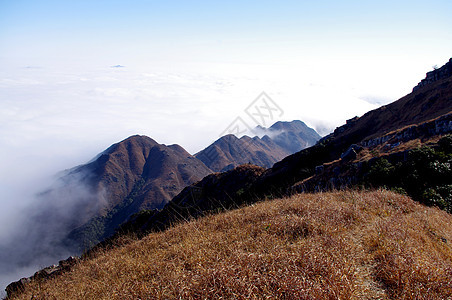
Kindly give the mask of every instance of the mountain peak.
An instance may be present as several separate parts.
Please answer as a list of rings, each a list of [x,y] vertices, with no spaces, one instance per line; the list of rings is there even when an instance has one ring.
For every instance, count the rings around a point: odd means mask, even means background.
[[[278,121],[271,126],[270,129],[281,130],[279,129],[290,128],[294,128],[307,127],[307,125],[303,122],[299,120],[295,120],[291,121]]]
[[[104,151],[102,154],[111,154],[118,151],[125,151],[132,152],[138,149],[145,150],[143,149],[148,149],[158,144],[156,141],[147,136],[141,135],[133,135],[119,142],[114,144]]]
[[[70,173],[71,177],[61,178],[71,186],[76,186],[80,189],[87,189],[93,197],[87,207],[95,208],[89,214],[85,213],[86,217],[93,218],[94,222],[83,223],[86,221],[77,222],[79,227],[69,234],[70,243],[74,241],[80,246],[89,244],[93,241],[98,241],[110,235],[117,226],[124,221],[132,214],[144,209],[160,209],[186,186],[196,182],[212,172],[210,169],[180,146],[175,144],[167,146],[159,143],[149,137],[142,135],[133,135],[111,146],[87,164],[77,167]],[[62,192],[68,188],[63,185]],[[77,215],[73,216],[77,219],[82,219]]]
[[[148,142],[157,143],[156,141],[149,137],[145,135],[140,135],[136,134],[138,135],[132,135],[125,139],[118,143],[120,143],[134,141],[138,142],[142,141],[144,142]]]

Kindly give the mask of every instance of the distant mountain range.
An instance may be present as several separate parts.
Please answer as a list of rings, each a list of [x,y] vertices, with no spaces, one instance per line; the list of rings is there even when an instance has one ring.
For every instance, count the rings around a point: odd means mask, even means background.
[[[60,179],[60,184],[41,195],[44,199],[71,193],[77,206],[71,208],[72,214],[65,214],[65,227],[71,229],[64,242],[68,248],[86,249],[113,234],[115,229],[132,215],[142,210],[161,209],[185,187],[197,182],[207,175],[214,172],[228,170],[245,163],[250,163],[264,167],[269,167],[286,156],[314,144],[320,137],[315,131],[300,121],[291,122],[278,122],[269,128],[257,127],[255,132],[261,136],[250,137],[246,136],[239,138],[233,135],[227,135],[220,138],[207,148],[192,156],[179,145],[163,145],[146,136],[132,136],[111,146],[90,162],[67,171]]]
[[[268,168],[272,167],[274,163],[289,155],[311,146],[315,144],[321,137],[315,130],[309,127],[301,121],[296,120],[291,122],[277,122],[269,128],[259,126],[254,129],[256,136],[252,138],[247,136],[239,138],[234,135],[227,135],[222,137],[194,156],[200,160],[213,171],[220,172],[230,170],[239,165],[249,163]]]
[[[374,188],[382,186],[406,193],[416,200],[428,205],[435,205],[452,213],[452,170],[450,166],[452,161],[452,77],[452,60],[427,78],[437,78],[421,85],[411,93],[392,103],[371,111],[362,116],[351,119],[327,136],[321,139],[313,146],[288,156],[264,171],[252,165],[244,165],[220,174],[210,175],[199,182],[186,188],[160,211],[144,212],[133,216],[129,222],[123,224],[121,231],[143,234],[164,229],[180,220],[204,215],[213,211],[228,209],[272,197],[282,197],[301,192],[315,192],[346,188],[357,186]]]

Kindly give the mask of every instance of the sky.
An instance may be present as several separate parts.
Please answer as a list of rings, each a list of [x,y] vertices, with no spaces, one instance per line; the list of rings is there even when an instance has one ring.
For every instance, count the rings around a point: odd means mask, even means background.
[[[398,99],[407,94],[435,65],[442,66],[452,55],[452,2],[447,0],[419,1],[197,1],[83,0],[0,0],[0,229],[0,239],[8,237],[8,229],[14,226],[17,213],[35,200],[34,194],[46,188],[58,172],[87,162],[109,146],[134,134],[147,135],[164,144],[179,144],[192,154],[201,150],[219,137],[238,117],[251,127],[259,125],[245,111],[264,91],[281,110],[272,121],[299,119],[325,136],[348,119]]]

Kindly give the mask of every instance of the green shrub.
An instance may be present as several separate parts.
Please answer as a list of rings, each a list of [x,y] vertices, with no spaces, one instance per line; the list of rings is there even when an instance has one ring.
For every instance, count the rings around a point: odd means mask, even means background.
[[[445,136],[439,140],[438,144],[439,146],[439,151],[450,154],[451,152],[452,154],[452,135],[447,135]]]
[[[433,188],[427,188],[422,195],[422,199],[424,203],[430,206],[436,206],[440,208],[440,209],[444,209],[448,206],[446,202],[438,192]]]
[[[387,159],[381,158],[377,160],[377,162],[370,168],[369,175],[369,180],[371,185],[379,186],[386,185],[391,185],[393,182],[393,177],[395,169],[395,168]]]
[[[448,135],[440,139],[437,147],[429,147],[425,146],[409,151],[406,160],[393,164],[384,158],[380,158],[369,164],[370,168],[365,179],[366,185],[374,187],[384,187],[409,196],[418,201],[427,205],[438,207],[452,213],[452,156],[451,152],[452,148],[452,135]]]

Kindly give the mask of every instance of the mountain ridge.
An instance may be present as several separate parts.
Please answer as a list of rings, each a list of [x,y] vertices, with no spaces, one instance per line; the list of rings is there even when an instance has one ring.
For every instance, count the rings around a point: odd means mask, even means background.
[[[251,163],[268,168],[272,167],[274,163],[289,155],[313,145],[321,138],[315,130],[309,127],[303,122],[299,120],[289,121],[278,121],[268,128],[260,126],[256,127],[252,132],[255,137],[250,137],[246,135],[239,138],[231,134],[221,137],[204,149],[193,155],[201,160],[212,170],[218,172],[229,170],[241,164]]]
[[[311,189],[306,188],[301,191],[311,192],[320,191],[314,187],[319,186],[315,181],[315,173],[322,173],[325,168],[330,168],[336,176],[350,172],[349,168],[363,168],[369,172],[374,161],[370,156],[369,164],[355,161],[360,159],[356,153],[365,148],[365,152],[379,151],[370,141],[377,139],[397,129],[408,128],[419,122],[425,122],[427,127],[419,131],[411,130],[411,134],[401,133],[406,140],[399,140],[398,148],[391,147],[396,151],[406,152],[428,142],[435,146],[439,142],[439,138],[430,140],[434,137],[443,136],[452,132],[452,122],[449,117],[452,110],[452,76],[439,80],[416,91],[394,102],[347,121],[345,125],[339,127],[331,134],[323,138],[315,145],[291,155],[274,164],[272,168],[266,170],[252,180],[252,184],[233,194],[226,193],[222,196],[216,195],[221,199],[232,198],[234,203],[239,206],[248,203],[252,203],[266,197],[284,197],[299,190],[300,183],[310,178],[315,182],[310,182]],[[211,200],[203,198],[204,192],[208,190],[209,186],[203,186],[200,191],[196,185],[191,187],[198,192],[189,193],[189,201],[186,207],[179,205],[176,215],[181,215],[183,219],[189,216],[186,212],[187,207],[194,211],[196,215],[208,214],[209,209],[205,210]],[[351,187],[354,182],[347,176],[345,181],[332,182],[324,186],[323,190],[338,188]],[[143,228],[136,224],[130,224],[141,229],[144,233],[161,229],[161,220],[159,224],[156,228],[150,221]],[[408,155],[397,154],[398,159],[405,159]],[[217,183],[213,184],[217,189],[222,190],[223,186]],[[419,116],[419,110],[424,111]],[[383,143],[390,141],[383,139]],[[385,151],[380,154],[385,156]],[[397,122],[392,121],[397,118]]]
[[[41,195],[45,197],[56,198],[69,192],[79,198],[74,198],[75,203],[81,204],[71,209],[76,211],[64,220],[67,224],[64,228],[70,229],[66,237],[62,238],[64,247],[70,249],[78,249],[77,252],[87,249],[114,234],[115,229],[134,214],[142,210],[162,209],[167,203],[187,186],[195,183],[213,171],[195,156],[188,153],[184,148],[177,144],[169,145],[160,144],[150,137],[141,135],[133,135],[109,147],[86,164],[78,166],[66,171],[64,175],[58,180],[63,183]],[[228,149],[223,154],[229,166],[222,169],[232,169],[236,164],[252,162],[264,166],[270,166],[279,159],[291,154],[280,149],[267,134],[262,138],[245,136],[238,138],[232,135],[227,135],[217,140],[212,145],[221,149]],[[277,128],[277,136],[288,132],[287,130],[309,131],[312,136],[309,141],[317,140],[319,136],[301,121],[274,123]],[[274,128],[261,128],[261,131],[276,132]],[[218,162],[222,163],[221,159],[216,158]]]

